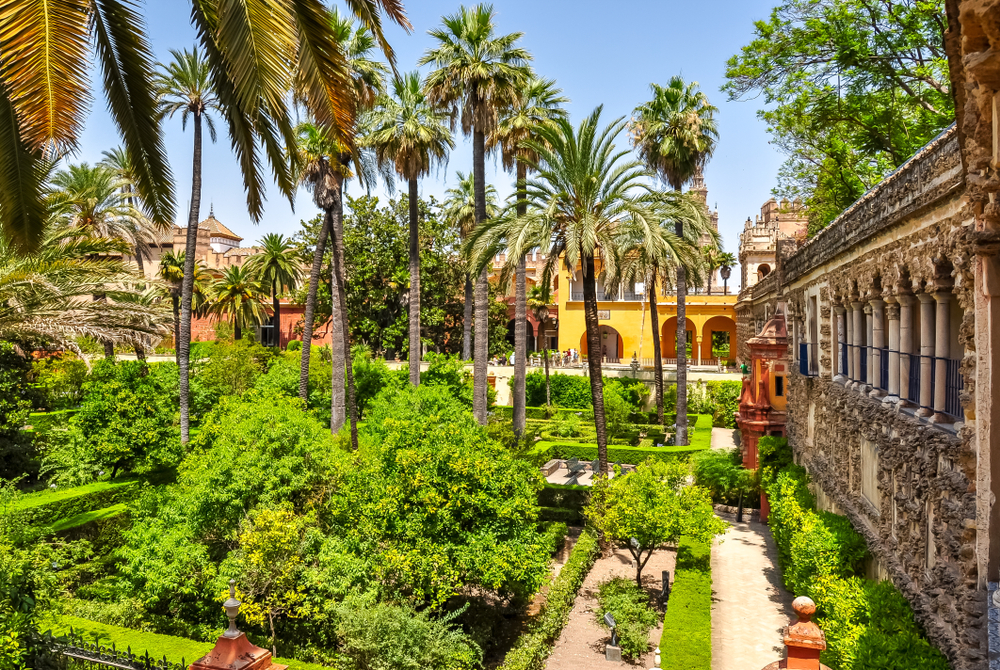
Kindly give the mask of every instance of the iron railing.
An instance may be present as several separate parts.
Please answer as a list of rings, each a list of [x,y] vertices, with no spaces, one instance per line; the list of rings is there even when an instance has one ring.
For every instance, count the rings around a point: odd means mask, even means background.
[[[105,645],[96,639],[89,643],[86,638],[72,630],[67,634],[56,636],[50,631],[32,636],[32,645],[37,653],[35,668],[47,670],[102,670],[106,668],[115,668],[119,670],[187,670],[187,664],[182,657],[180,663],[168,660],[165,656],[160,659],[152,658],[147,652],[140,655],[128,648],[124,650],[117,648],[115,644]]]
[[[881,390],[889,390],[889,359],[891,354],[898,354],[900,369],[909,371],[907,388],[900,388],[900,396],[907,401],[927,410],[940,411],[934,408],[934,402],[938,361],[945,361],[945,400],[944,413],[957,418],[963,416],[960,395],[964,387],[964,377],[960,371],[960,360],[901,352],[884,347],[880,348],[864,345],[850,345],[840,341],[841,353],[841,373],[851,381],[871,384]],[[921,404],[920,393],[923,363],[929,361],[930,380],[930,404]],[[879,355],[879,373],[877,386],[874,379],[869,382],[867,371],[867,360],[877,348]],[[855,371],[854,375],[850,375],[849,358],[855,349],[860,349],[860,369]],[[802,359],[804,358],[805,344],[800,344],[800,371],[804,370]]]
[[[818,358],[818,347],[817,343],[812,343],[802,342],[799,346],[799,371],[802,376],[818,376],[819,371]]]

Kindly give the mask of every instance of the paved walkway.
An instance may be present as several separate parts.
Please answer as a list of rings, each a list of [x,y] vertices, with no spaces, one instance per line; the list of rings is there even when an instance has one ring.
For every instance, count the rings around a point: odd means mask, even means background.
[[[777,551],[769,529],[758,522],[735,523],[735,515],[719,514],[733,526],[728,532],[716,539],[712,554],[713,605],[712,610],[712,670],[759,670],[783,656],[782,628],[790,622],[792,596],[784,588],[777,562]]]
[[[738,430],[721,427],[712,427],[711,446],[712,449],[721,449],[730,450],[738,446],[738,438],[739,434]]]

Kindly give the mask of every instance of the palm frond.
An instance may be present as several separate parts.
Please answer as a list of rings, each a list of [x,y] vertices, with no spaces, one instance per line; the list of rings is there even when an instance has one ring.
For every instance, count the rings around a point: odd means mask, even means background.
[[[40,150],[33,149],[22,139],[15,109],[10,103],[5,86],[0,85],[0,229],[7,240],[22,252],[27,252],[38,248],[43,235],[43,226],[47,213],[44,194],[44,184],[50,165],[44,159]]]

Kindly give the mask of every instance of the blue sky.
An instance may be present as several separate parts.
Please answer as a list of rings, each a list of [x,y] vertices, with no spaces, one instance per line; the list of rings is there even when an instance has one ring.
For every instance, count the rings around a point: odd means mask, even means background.
[[[761,100],[728,102],[719,90],[724,80],[725,61],[751,39],[754,20],[765,18],[776,0],[679,0],[598,2],[591,0],[495,0],[499,32],[523,31],[522,43],[534,56],[533,66],[541,76],[554,79],[571,101],[567,108],[575,122],[603,103],[605,122],[630,113],[635,106],[648,98],[650,82],[666,83],[672,75],[681,74],[686,80],[698,82],[719,110],[720,143],[705,172],[710,206],[718,206],[725,249],[735,252],[744,220],[757,214],[761,204],[770,197],[783,156],[769,143],[765,125],[755,117]],[[247,246],[267,232],[294,234],[302,218],[311,218],[317,211],[307,191],[297,193],[294,210],[274,187],[269,188],[265,214],[257,226],[247,216],[241,177],[221,125],[217,144],[205,146],[201,218],[206,217],[213,203],[216,217],[240,235]],[[432,42],[426,31],[440,23],[441,16],[456,11],[459,2],[435,0],[403,0],[415,31],[408,35],[394,26],[387,31],[401,71],[410,70]],[[168,60],[170,49],[190,48],[195,41],[185,0],[158,0],[145,3],[149,33],[157,59]],[[186,223],[191,173],[191,135],[181,129],[179,116],[165,122],[166,140],[176,185],[178,221]],[[97,94],[75,161],[98,162],[102,151],[118,143],[116,131],[105,110],[104,98]],[[446,170],[421,182],[421,195],[440,196],[455,183],[455,171],[471,171],[471,142],[459,137]],[[487,176],[503,197],[512,190],[511,177],[499,169],[499,161],[488,160]],[[348,194],[358,195],[361,189],[352,183]]]

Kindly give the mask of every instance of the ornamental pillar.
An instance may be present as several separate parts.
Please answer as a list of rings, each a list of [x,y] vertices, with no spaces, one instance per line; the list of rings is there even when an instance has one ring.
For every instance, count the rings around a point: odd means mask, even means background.
[[[933,373],[933,357],[935,352],[936,312],[934,297],[929,293],[919,293],[920,325],[920,363],[919,408],[916,413],[919,417],[927,417],[932,414],[933,396],[933,387],[931,377]]]
[[[950,356],[950,304],[952,293],[947,290],[941,290],[932,294],[936,303],[935,316],[935,343],[934,350],[935,380],[933,392],[933,405],[934,413],[929,420],[934,423],[952,423],[953,419],[946,413],[948,364]]]
[[[899,403],[901,407],[913,406],[913,403],[909,400],[910,376],[914,350],[913,324],[914,316],[914,296],[907,294],[900,294],[898,298],[900,305],[899,343],[899,395],[900,399]]]
[[[861,347],[865,345],[865,324],[864,305],[861,301],[851,302],[853,310],[852,346],[851,357],[851,378],[854,382],[851,388],[860,388],[862,384],[861,380],[864,375],[862,371]]]
[[[870,301],[872,332],[870,363],[871,374],[869,380],[873,387],[869,395],[873,398],[880,398],[886,395],[886,380],[882,378],[882,357],[885,344],[884,313],[885,302],[877,298]]]
[[[900,306],[894,296],[886,296],[885,314],[888,325],[888,379],[886,380],[887,394],[883,399],[883,403],[895,403],[899,401],[900,391],[900,356],[899,352],[900,334]]]

